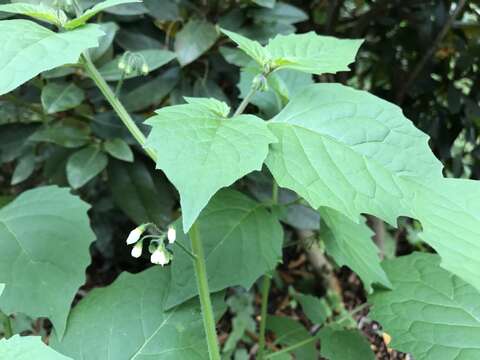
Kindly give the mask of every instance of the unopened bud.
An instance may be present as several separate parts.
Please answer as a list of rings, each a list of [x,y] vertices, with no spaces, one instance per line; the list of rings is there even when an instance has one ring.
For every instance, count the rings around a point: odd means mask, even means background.
[[[143,248],[143,244],[142,242],[138,242],[132,249],[131,252],[131,256],[135,258],[139,258],[142,254]]]
[[[148,75],[149,71],[149,69],[148,64],[144,63],[143,62],[141,69],[142,76],[143,75]]]
[[[169,244],[173,244],[175,242],[176,238],[176,231],[174,227],[170,225],[167,231],[167,237]]]
[[[137,243],[141,236],[144,232],[145,231],[145,227],[146,226],[142,225],[140,226],[139,226],[130,232],[128,236],[126,241],[127,245],[129,245]]]

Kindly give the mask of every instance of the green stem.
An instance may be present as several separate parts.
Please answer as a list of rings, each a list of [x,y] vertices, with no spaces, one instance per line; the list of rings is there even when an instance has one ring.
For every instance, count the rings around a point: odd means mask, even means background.
[[[194,260],[194,264],[198,289],[203,317],[204,325],[207,341],[210,360],[220,360],[220,354],[216,331],[216,324],[212,308],[208,283],[206,266],[203,248],[198,228],[196,223],[194,223],[189,231],[189,235],[191,242],[192,249],[196,257]]]
[[[156,154],[151,150],[147,148],[145,150],[146,138],[144,135],[130,116],[125,108],[118,99],[110,87],[101,75],[87,54],[83,54],[82,58],[86,71],[110,104],[137,142],[142,146],[150,157],[156,162]]]
[[[4,332],[4,337],[8,339],[9,338],[14,335],[13,334],[10,318],[9,316],[0,311],[0,319],[3,324]]]
[[[263,280],[262,289],[261,296],[262,294],[261,304],[261,308],[259,336],[259,340],[258,359],[261,360],[264,358],[265,344],[265,339],[266,325],[268,305],[268,301],[269,293],[271,285],[271,280],[268,275],[264,275]],[[277,182],[273,179],[272,190],[272,201],[273,205],[278,204],[279,188]]]
[[[239,115],[242,114],[245,109],[256,92],[257,90],[256,88],[252,86],[252,87],[247,95],[242,101],[236,110],[233,116],[234,117]]]
[[[264,359],[265,343],[265,339],[266,325],[268,305],[268,300],[269,292],[271,284],[271,280],[268,275],[264,275],[263,278],[262,291],[261,314],[259,334],[259,338],[258,359],[260,360]]]
[[[120,97],[120,93],[125,79],[125,71],[122,71],[122,73],[121,77],[116,86],[115,91],[115,97],[118,98]]]

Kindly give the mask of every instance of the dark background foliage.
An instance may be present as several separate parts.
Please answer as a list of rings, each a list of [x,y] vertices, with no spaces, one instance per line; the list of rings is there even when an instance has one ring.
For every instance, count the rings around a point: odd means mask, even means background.
[[[430,136],[433,150],[446,166],[445,175],[478,179],[480,175],[480,93],[479,80],[480,48],[480,6],[463,0],[349,0],[277,1],[273,0],[239,1],[144,0],[144,5],[120,6],[99,15],[97,21],[110,24],[110,35],[117,33],[112,43],[108,43],[96,62],[100,67],[126,51],[136,52],[151,49],[167,49],[176,52],[180,62],[174,61],[141,77],[125,80],[121,92],[121,98],[140,123],[158,107],[183,102],[183,96],[217,97],[235,107],[239,102],[239,71],[237,65],[246,63],[228,41],[218,33],[215,24],[263,42],[279,33],[315,31],[320,34],[365,39],[351,72],[317,77],[316,81],[340,82],[369,91],[402,107],[407,117]],[[168,181],[142,152],[93,85],[79,70],[69,68],[48,73],[33,80],[13,93],[0,98],[0,203],[6,203],[17,193],[43,183],[69,185],[67,161],[71,155],[88,146],[93,150],[87,157],[93,168],[87,169],[84,161],[80,166],[93,177],[76,191],[92,205],[91,220],[98,239],[92,247],[92,263],[85,289],[110,283],[122,270],[139,271],[149,265],[148,259],[133,261],[124,242],[125,235],[137,224],[149,221],[166,225],[178,216],[178,196]],[[49,83],[75,83],[86,95],[74,109],[47,115],[41,101],[42,89]],[[292,277],[287,270],[305,262],[298,249],[288,249],[278,275],[285,284],[293,284],[299,288],[311,286],[309,276]],[[404,228],[394,233],[393,252],[407,252],[424,245],[415,242],[416,225],[406,222]],[[334,274],[347,290],[342,293],[347,306],[363,301],[363,293],[345,268]],[[135,162],[121,161],[104,152],[106,141],[121,138],[134,150]],[[262,193],[262,174],[256,174],[256,182],[249,178],[237,184],[253,194]],[[273,312],[281,308],[288,294],[280,288],[274,289],[271,298]],[[298,220],[288,222],[287,232],[292,238],[300,227],[310,227],[302,216],[303,225],[298,227]],[[268,117],[268,111],[250,104],[249,110]],[[83,6],[91,5],[92,1],[84,0]]]

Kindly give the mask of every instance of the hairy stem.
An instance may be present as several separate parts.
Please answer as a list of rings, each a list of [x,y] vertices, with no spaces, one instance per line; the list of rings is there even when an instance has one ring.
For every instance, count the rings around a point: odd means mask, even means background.
[[[271,284],[271,280],[268,275],[264,275],[263,278],[262,290],[261,313],[259,334],[258,353],[258,360],[264,360],[265,342],[266,322],[267,318],[268,302],[269,293]]]
[[[128,113],[124,106],[118,99],[110,87],[101,75],[96,67],[91,60],[87,53],[82,56],[83,63],[87,72],[91,78],[105,97],[132,135],[141,146],[144,147],[146,143],[146,138]],[[156,162],[156,155],[153,151],[144,148],[148,155]]]
[[[193,261],[196,275],[201,306],[205,330],[207,337],[208,348],[211,360],[220,360],[220,355],[216,332],[214,315],[212,308],[208,284],[206,267],[202,245],[197,225],[193,224],[189,234],[191,240],[194,257]],[[111,88],[103,78],[87,54],[83,54],[82,59],[83,63],[87,72],[125,125],[130,132],[141,146],[145,148],[146,139],[125,108],[115,95]],[[145,149],[148,155],[156,162],[156,154],[149,149]]]
[[[9,338],[14,335],[13,334],[10,318],[9,316],[0,311],[0,321],[2,322],[4,331],[4,337],[8,339]]]
[[[196,257],[193,262],[194,262],[197,284],[200,300],[204,323],[204,327],[207,340],[209,354],[211,360],[220,360],[220,355],[218,342],[216,332],[216,325],[210,297],[210,294],[207,277],[207,272],[204,254],[203,247],[198,229],[197,224],[193,224],[189,232],[189,235],[191,242],[192,249]]]

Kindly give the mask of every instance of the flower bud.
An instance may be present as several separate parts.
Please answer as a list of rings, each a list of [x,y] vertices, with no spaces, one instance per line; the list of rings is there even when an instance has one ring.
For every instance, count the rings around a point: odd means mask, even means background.
[[[118,68],[121,70],[125,70],[126,66],[126,64],[124,60],[123,61],[123,57],[118,64]]]
[[[149,69],[148,64],[144,63],[143,62],[141,69],[142,76],[143,75],[148,75],[149,71]]]
[[[167,232],[167,237],[169,244],[173,244],[175,242],[176,238],[176,231],[174,227],[173,226],[169,226]]]
[[[150,259],[153,264],[157,264],[163,266],[169,263],[170,261],[170,256],[167,252],[163,246],[159,246],[151,255],[151,259]]]
[[[140,241],[139,243],[138,241],[132,249],[131,252],[131,256],[135,258],[139,258],[142,254],[143,246],[143,242]]]
[[[144,232],[145,231],[145,227],[146,226],[142,225],[140,226],[139,226],[130,232],[128,236],[126,241],[127,245],[129,245],[137,243],[141,236]]]

